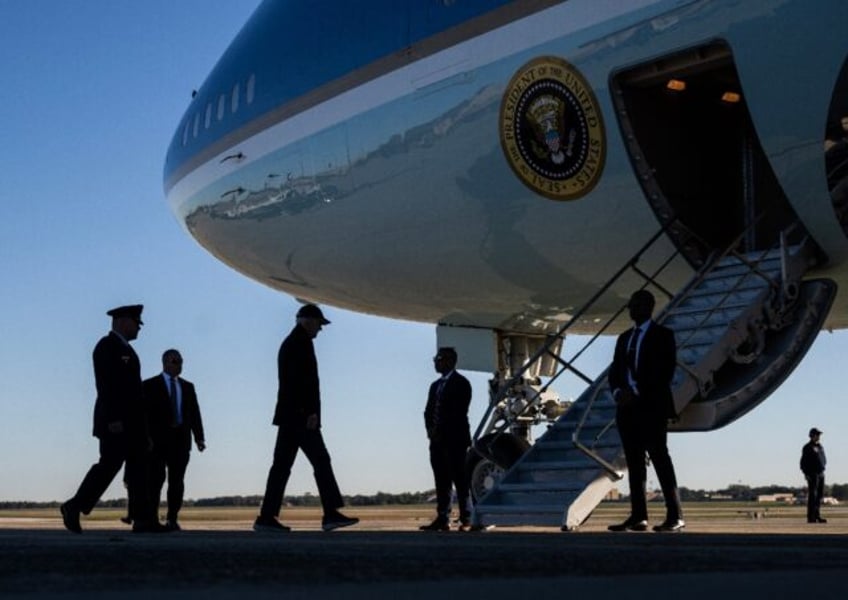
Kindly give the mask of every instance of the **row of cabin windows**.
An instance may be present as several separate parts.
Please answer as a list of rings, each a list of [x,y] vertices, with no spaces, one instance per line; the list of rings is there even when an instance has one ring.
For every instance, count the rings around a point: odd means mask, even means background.
[[[185,123],[182,138],[183,147],[188,143],[189,137],[196,138],[200,132],[201,122],[204,129],[209,129],[213,121],[213,111],[215,120],[219,122],[223,120],[229,103],[230,114],[235,114],[239,108],[241,93],[241,85],[237,81],[229,94],[223,93],[218,97],[217,103],[210,101],[206,106],[204,112],[197,112],[192,119],[188,119]],[[244,100],[247,105],[252,104],[255,96],[255,74],[251,74],[246,83]]]

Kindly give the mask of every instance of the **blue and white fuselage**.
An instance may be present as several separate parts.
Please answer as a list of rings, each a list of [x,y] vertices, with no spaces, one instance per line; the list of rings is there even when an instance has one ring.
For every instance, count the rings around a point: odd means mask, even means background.
[[[543,331],[567,318],[669,218],[663,207],[688,217],[688,228],[721,246],[724,223],[734,232],[746,222],[732,207],[738,196],[762,208],[779,195],[782,214],[792,213],[821,250],[818,272],[844,282],[848,244],[832,181],[828,182],[825,147],[848,107],[845,67],[848,43],[839,26],[848,22],[848,4],[842,1],[596,0],[541,1],[450,0],[285,2],[266,0],[256,11],[193,98],[170,144],[164,174],[168,202],[182,225],[213,255],[251,278],[295,296],[356,311],[419,321],[524,332]],[[704,90],[724,85],[742,97],[734,109],[745,113],[726,122],[723,109],[681,107],[664,98],[666,79],[694,77]],[[693,274],[696,259],[674,262],[669,281],[681,285]],[[846,326],[848,297],[839,294],[828,325]],[[596,317],[615,308],[601,304],[587,319],[587,331]],[[616,293],[626,299],[634,282],[624,280]],[[651,196],[652,185],[669,197],[662,202]],[[653,162],[643,172],[641,147]],[[525,116],[533,121],[522,129],[515,123]],[[671,249],[678,241],[671,236],[662,243]],[[688,189],[675,176],[696,182]]]

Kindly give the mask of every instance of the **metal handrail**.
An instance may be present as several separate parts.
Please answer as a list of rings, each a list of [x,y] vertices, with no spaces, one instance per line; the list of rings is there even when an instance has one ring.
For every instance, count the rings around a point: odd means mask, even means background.
[[[483,428],[488,421],[493,411],[506,396],[506,391],[521,382],[525,373],[541,358],[546,354],[555,358],[562,366],[535,394],[518,414],[519,418],[531,409],[546,390],[565,372],[570,370],[589,383],[589,379],[573,367],[572,363],[593,343],[602,335],[621,314],[627,306],[618,309],[569,362],[549,352],[556,340],[563,338],[565,332],[571,328],[626,272],[632,271],[647,281],[642,288],[652,285],[670,297],[672,295],[655,281],[657,277],[681,252],[677,249],[650,275],[635,266],[642,257],[653,245],[676,221],[672,219],[661,228],[621,267],[613,275],[596,293],[575,312],[569,320],[558,329],[556,333],[548,337],[548,341],[528,359],[525,363],[500,389],[497,396],[491,400],[473,437],[475,444],[479,439]],[[495,431],[494,441],[506,431],[505,424]]]
[[[749,266],[751,273],[762,277],[772,289],[780,289],[780,284],[775,282],[773,278],[762,272],[758,267],[776,247],[773,246],[762,251],[752,260],[738,252],[735,248],[740,244],[749,228],[745,229],[724,251],[709,260],[683,291],[674,298],[657,318],[657,323],[662,323],[673,308],[680,304],[688,295],[688,293],[704,280],[706,276],[716,268],[721,260],[729,255],[733,255]],[[577,448],[600,465],[611,475],[617,479],[621,479],[623,474],[591,448],[580,442],[579,437],[587,419],[602,389],[602,385],[598,385],[593,391],[572,434],[572,441]],[[746,277],[742,277],[730,290],[725,291],[725,297],[702,318],[700,322],[705,322],[724,301],[728,297],[735,291]],[[699,389],[703,389],[701,383],[695,372],[686,365],[677,361],[677,366],[694,379]],[[615,422],[613,417],[595,438],[595,443],[610,429]],[[785,234],[782,231],[778,245],[782,250],[785,242]],[[762,216],[762,214],[749,225],[751,229]],[[618,311],[616,316],[622,312],[623,308]]]

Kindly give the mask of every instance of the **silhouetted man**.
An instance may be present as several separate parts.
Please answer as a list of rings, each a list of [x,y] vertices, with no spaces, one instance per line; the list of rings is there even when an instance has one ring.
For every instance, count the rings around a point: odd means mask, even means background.
[[[162,357],[163,373],[142,382],[154,448],[150,468],[151,500],[158,509],[161,491],[167,475],[167,507],[166,528],[179,531],[178,514],[183,502],[184,492],[184,478],[189,461],[193,436],[199,452],[203,452],[206,447],[201,415],[194,385],[181,377],[183,360],[178,350],[170,349],[164,352]]]
[[[451,505],[451,492],[455,487],[460,516],[460,531],[471,531],[470,516],[469,483],[465,469],[465,458],[471,440],[468,414],[472,393],[471,385],[467,379],[456,371],[457,353],[453,348],[444,347],[439,349],[433,360],[435,369],[442,376],[431,384],[424,413],[425,426],[429,442],[430,461],[434,477],[437,501],[437,515],[433,522],[419,528],[424,531],[450,531],[449,521]]]
[[[100,460],[90,468],[74,497],[62,504],[61,511],[65,527],[72,532],[81,533],[80,513],[89,514],[125,462],[129,501],[133,509],[133,532],[157,532],[163,530],[154,516],[154,508],[148,497],[147,464],[150,443],[144,411],[139,359],[129,343],[136,338],[143,323],[141,319],[142,304],[117,307],[107,312],[112,319],[112,330],[98,342],[93,352],[93,362],[97,395],[94,411],[93,435],[99,439]]]
[[[803,446],[800,466],[808,485],[807,512],[807,523],[826,523],[827,521],[821,517],[820,510],[824,489],[826,458],[824,449],[820,442],[822,432],[815,427],[809,430],[809,441]]]
[[[634,326],[618,338],[608,377],[610,387],[617,405],[616,422],[621,439],[628,468],[631,514],[623,523],[609,526],[609,531],[645,531],[647,527],[646,481],[647,475],[646,452],[653,464],[666,502],[666,518],[663,523],[654,527],[654,532],[680,531],[684,526],[673,464],[667,448],[667,420],[676,416],[671,386],[676,363],[676,345],[673,331],[651,320],[655,302],[654,296],[645,289],[634,292],[627,305]]]
[[[327,531],[356,524],[360,519],[344,516],[338,509],[343,506],[343,500],[334,475],[329,454],[324,443],[321,431],[321,413],[318,369],[312,341],[328,322],[317,305],[308,304],[301,307],[296,316],[296,325],[283,342],[278,353],[278,371],[279,387],[273,424],[279,426],[273,460],[268,476],[265,493],[259,515],[254,522],[254,531],[286,532],[291,529],[278,521],[285,490],[298,449],[302,449],[312,466],[323,509],[322,528]]]

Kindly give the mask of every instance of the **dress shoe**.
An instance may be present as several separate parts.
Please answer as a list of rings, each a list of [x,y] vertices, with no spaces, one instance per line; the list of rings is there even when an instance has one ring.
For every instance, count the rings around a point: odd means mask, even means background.
[[[120,518],[120,521],[128,525],[132,525],[133,521],[129,516],[125,516]]]
[[[349,517],[337,511],[325,515],[322,519],[322,531],[331,531],[335,529],[346,527],[357,524],[360,519],[353,517]]]
[[[70,531],[79,534],[83,533],[80,523],[80,512],[73,501],[71,500],[62,504],[60,508],[64,526]]]
[[[827,523],[827,520],[819,517],[814,519],[810,519],[806,522],[811,523]]]
[[[450,531],[450,527],[449,522],[445,519],[437,518],[428,525],[419,526],[419,530],[424,531]]]
[[[636,531],[642,532],[647,530],[648,525],[647,520],[640,520],[629,518],[621,523],[608,526],[608,530],[613,532]]]
[[[165,527],[170,531],[181,531],[181,527],[177,521],[178,520],[172,519],[174,520],[170,519],[165,522]]]
[[[256,519],[253,526],[254,531],[262,533],[268,532],[273,533],[284,533],[289,532],[291,528],[279,522],[276,518],[259,516]]]
[[[654,532],[676,532],[681,531],[685,526],[685,522],[681,519],[677,519],[675,520],[667,520],[660,524],[653,527]]]

